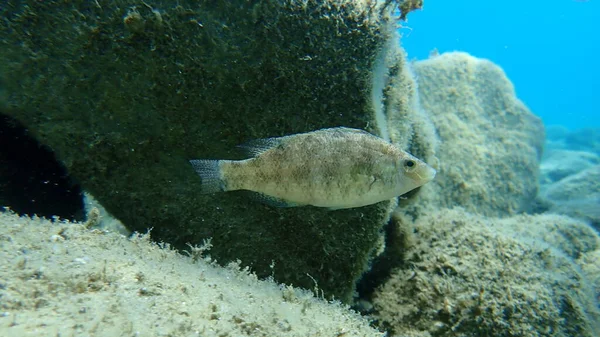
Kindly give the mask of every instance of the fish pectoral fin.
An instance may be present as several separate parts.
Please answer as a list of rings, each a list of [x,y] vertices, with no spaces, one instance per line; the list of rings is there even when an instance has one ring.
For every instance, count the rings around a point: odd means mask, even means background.
[[[303,206],[299,204],[287,201],[283,199],[267,195],[262,193],[249,191],[251,198],[257,201],[262,203],[273,207],[284,208]]]
[[[243,150],[247,156],[255,157],[272,148],[278,146],[281,142],[281,138],[267,138],[265,139],[258,139],[249,141],[243,144],[236,146]]]

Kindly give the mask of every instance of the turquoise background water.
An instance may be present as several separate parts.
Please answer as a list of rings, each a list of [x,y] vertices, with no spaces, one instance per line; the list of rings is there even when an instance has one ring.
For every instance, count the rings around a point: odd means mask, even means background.
[[[473,0],[453,1],[443,0],[425,0],[423,11],[410,12],[407,23],[401,23],[411,29],[402,28],[402,43],[408,54],[409,59],[425,59],[435,47],[440,53],[454,50],[465,51],[477,57],[489,59],[502,67],[515,86],[518,97],[537,115],[541,117],[546,125],[560,124],[572,129],[584,127],[600,127],[600,0],[532,0],[528,1],[518,0],[491,1]]]

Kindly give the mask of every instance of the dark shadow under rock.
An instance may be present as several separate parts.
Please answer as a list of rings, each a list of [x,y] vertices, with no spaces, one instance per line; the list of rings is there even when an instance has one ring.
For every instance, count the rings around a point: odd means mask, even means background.
[[[80,187],[69,177],[65,168],[56,159],[52,151],[46,147],[41,145],[29,134],[27,129],[13,118],[0,114],[0,167],[0,207],[7,207],[21,215],[38,216],[50,219],[57,217],[74,221],[83,219],[83,203]]]

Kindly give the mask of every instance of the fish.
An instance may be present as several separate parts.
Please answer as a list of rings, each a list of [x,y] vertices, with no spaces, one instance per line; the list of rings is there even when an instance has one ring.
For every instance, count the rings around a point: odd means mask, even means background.
[[[397,197],[425,184],[435,178],[436,170],[424,162],[381,138],[362,130],[344,127],[336,127],[280,137],[254,140],[240,146],[247,151],[251,158],[243,160],[225,160],[197,159],[189,161],[201,180],[201,194],[242,190],[252,191],[262,201],[273,206],[281,207],[314,206],[335,210],[362,207]]]

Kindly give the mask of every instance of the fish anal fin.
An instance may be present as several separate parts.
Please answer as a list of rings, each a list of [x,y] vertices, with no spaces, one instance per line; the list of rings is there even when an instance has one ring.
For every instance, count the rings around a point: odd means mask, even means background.
[[[270,206],[280,208],[288,208],[302,206],[302,205],[288,201],[283,199],[271,196],[261,193],[257,192],[249,191],[251,198],[257,201]]]

